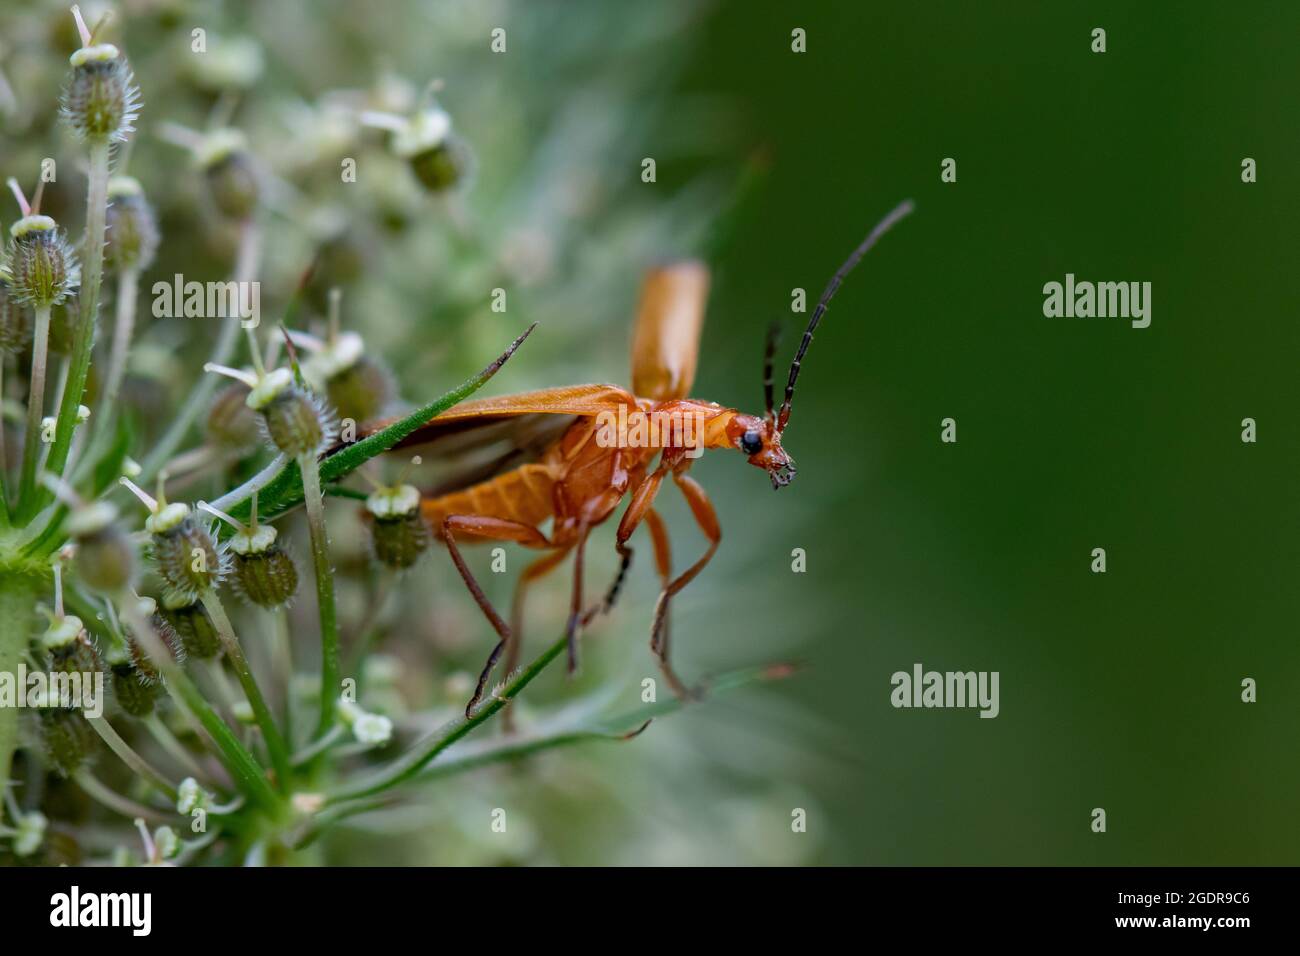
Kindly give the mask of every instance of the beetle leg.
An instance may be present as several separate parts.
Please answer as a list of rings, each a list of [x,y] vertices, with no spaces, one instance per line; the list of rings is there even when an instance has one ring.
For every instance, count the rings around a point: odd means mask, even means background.
[[[572,676],[577,670],[577,636],[580,625],[585,621],[582,613],[583,597],[583,566],[586,544],[590,529],[584,524],[579,527],[575,552],[572,595],[570,613],[566,627],[566,634],[568,661],[568,671]]]
[[[652,508],[644,509],[644,521],[650,532],[653,544],[656,566],[662,586],[666,587],[671,576],[671,551],[666,527],[661,516]],[[616,540],[616,549],[621,557],[620,567],[616,577],[602,602],[590,608],[583,617],[582,626],[586,627],[597,615],[611,611],[621,591],[631,564],[634,550],[623,541]]]
[[[632,562],[634,550],[626,545],[616,543],[616,548],[620,556],[620,563],[618,571],[614,580],[601,603],[593,607],[588,613],[588,620],[598,613],[607,613],[613,608],[624,584]]]
[[[663,589],[656,607],[654,621],[651,631],[651,649],[659,659],[661,670],[676,694],[688,697],[689,691],[670,666],[668,659],[669,607],[670,598],[695,577],[716,551],[721,534],[712,506],[702,488],[678,469],[682,464],[683,456],[665,454],[656,470],[637,486],[617,532],[616,543],[619,553],[630,561],[631,550],[626,544],[642,520],[647,522],[653,541],[656,563]],[[709,551],[678,579],[671,579],[671,551],[666,528],[662,519],[653,509],[653,503],[669,470],[687,499],[699,525],[710,541]]]
[[[588,620],[603,609],[606,613],[614,604],[622,587],[634,553],[628,542],[643,519],[652,512],[652,506],[664,478],[674,463],[666,453],[656,470],[643,478],[634,488],[629,503],[617,530],[615,546],[621,560],[619,573],[604,599],[603,606],[599,606],[588,613]]]
[[[502,652],[511,642],[511,629],[494,609],[462,558],[455,540],[455,532],[493,540],[512,541],[531,548],[551,548],[556,547],[535,527],[520,522],[480,515],[448,515],[443,519],[442,536],[454,563],[468,589],[498,635],[499,641],[492,651],[479,677],[475,691],[466,708],[467,718],[482,699],[487,682]]]
[[[652,539],[657,571],[661,581],[661,588],[666,589],[671,581],[671,547],[665,523],[657,511],[650,509],[646,515],[646,523]],[[666,655],[670,634],[670,616],[666,609],[662,627],[661,645]]]
[[[530,585],[547,574],[560,564],[567,555],[569,548],[561,548],[530,563],[521,573],[516,585],[512,604],[511,623],[512,638],[507,649],[505,668],[507,675],[514,673],[518,665],[522,647],[524,610],[526,593]],[[513,728],[512,707],[507,707],[503,713],[503,728],[508,734]]]
[[[721,530],[712,504],[702,487],[682,471],[674,470],[673,478],[686,500],[698,525],[710,544],[703,555],[684,572],[665,586],[657,603],[652,628],[652,647],[658,655],[662,672],[678,696],[689,696],[690,692],[677,676],[669,662],[666,635],[666,626],[670,600],[695,578],[713,557],[721,541]]]

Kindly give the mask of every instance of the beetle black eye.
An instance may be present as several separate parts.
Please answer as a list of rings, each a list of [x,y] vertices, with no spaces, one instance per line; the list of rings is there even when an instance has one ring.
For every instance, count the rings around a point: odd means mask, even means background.
[[[763,444],[761,432],[756,429],[752,429],[745,432],[741,438],[741,450],[747,455],[753,456],[762,450]]]

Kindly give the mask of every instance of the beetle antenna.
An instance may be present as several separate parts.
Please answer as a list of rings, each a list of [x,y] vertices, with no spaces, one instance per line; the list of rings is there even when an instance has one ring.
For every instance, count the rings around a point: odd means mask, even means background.
[[[765,350],[763,380],[765,407],[765,418],[770,422],[775,420],[773,379],[775,354],[781,335],[781,327],[779,323],[774,321],[768,328]]]
[[[827,310],[829,302],[845,278],[885,232],[897,222],[912,212],[914,207],[911,200],[905,200],[879,222],[833,276],[823,292],[811,317],[791,366],[782,405],[776,420],[776,429],[778,433],[783,431],[790,417],[793,394],[803,359],[821,319]]]

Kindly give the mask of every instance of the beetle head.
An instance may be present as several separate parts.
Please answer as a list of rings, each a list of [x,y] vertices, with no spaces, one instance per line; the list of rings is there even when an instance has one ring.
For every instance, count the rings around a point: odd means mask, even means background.
[[[775,490],[785,486],[795,477],[796,471],[794,461],[781,446],[781,436],[775,425],[775,421],[770,417],[761,418],[737,412],[731,419],[727,427],[728,438],[732,445],[747,456],[749,463],[763,469],[768,473]]]

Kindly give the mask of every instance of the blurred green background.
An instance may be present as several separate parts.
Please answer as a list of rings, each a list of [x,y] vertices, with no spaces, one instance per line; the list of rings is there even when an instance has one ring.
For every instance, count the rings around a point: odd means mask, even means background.
[[[355,818],[327,844],[321,860],[333,863],[1293,864],[1300,861],[1296,751],[1300,681],[1297,509],[1297,292],[1286,280],[1300,198],[1294,174],[1297,9],[1286,5],[951,3],[583,2],[195,3],[128,2],[127,38],[146,104],[130,165],[161,209],[165,237],[196,229],[194,178],[150,129],[164,118],[200,127],[228,81],[185,73],[190,24],[261,45],[264,65],[233,113],[260,157],[289,183],[270,216],[263,307],[274,316],[312,250],[325,241],[341,252],[325,280],[345,285],[344,321],[393,366],[408,402],[423,401],[478,368],[532,318],[543,325],[489,391],[627,379],[627,342],[641,272],[660,258],[705,253],[716,273],[695,394],[759,413],[763,329],[784,318],[787,362],[804,316],[789,315],[792,287],[815,295],[868,228],[904,197],[918,209],[870,254],[836,299],[807,358],[786,440],[800,477],[779,494],[737,455],[709,455],[692,472],[715,500],[724,535],[716,560],[675,604],[675,660],[688,678],[767,660],[803,660],[800,674],[662,719],[633,743],[559,751],[428,787],[402,810]],[[345,639],[386,620],[381,648],[401,673],[406,704],[437,702],[450,717],[491,642],[444,553],[425,559],[381,616],[353,507],[330,503]],[[356,149],[332,124],[326,89],[363,90],[370,106],[404,102],[395,77],[417,89],[435,75],[447,81],[441,99],[475,156],[474,183],[456,204],[426,201],[368,139],[356,188],[337,189],[338,157]],[[529,692],[522,718],[567,706],[631,710],[654,666],[646,645],[656,586],[645,538],[621,606],[586,635],[581,679],[548,672]],[[1001,714],[891,708],[890,675],[919,661],[928,669],[1000,671]],[[1083,280],[1152,282],[1153,323],[1043,317],[1042,286],[1070,272]],[[187,390],[208,344],[190,325],[160,320],[148,328],[133,371],[138,400],[164,403]],[[52,99],[66,59],[24,72],[24,53],[67,19],[61,2],[5,15],[6,70],[23,103]],[[37,167],[53,116],[20,122],[3,142],[5,173]],[[229,249],[171,241],[153,271],[221,275]],[[562,573],[530,602],[530,648],[561,628],[568,590]],[[704,545],[673,489],[663,495],[680,567]],[[613,571],[611,524],[592,540],[591,588]],[[81,182],[50,192],[50,209],[78,223]],[[506,315],[490,312],[485,291],[501,283],[511,294]],[[512,814],[508,835],[490,833],[487,813],[500,806]],[[494,601],[508,603],[511,580],[486,577]],[[507,28],[507,53],[489,53],[488,32]],[[303,641],[311,641],[313,605],[297,608]],[[1089,573],[1094,547],[1107,549],[1108,573]],[[1258,681],[1258,703],[1240,702],[1242,678]],[[657,159],[657,182],[639,181],[642,157]],[[1242,158],[1258,161],[1258,183],[1241,183]],[[1106,808],[1108,832],[1090,832],[1092,808]],[[957,444],[939,442],[945,417],[957,420]],[[806,549],[807,573],[791,573],[791,549]],[[939,181],[944,157],[957,160],[957,183]],[[1246,416],[1258,421],[1258,443],[1239,440]],[[1107,53],[1090,52],[1093,28],[1107,30]],[[807,811],[807,833],[790,832],[793,809]],[[807,53],[791,52],[793,28],[806,30]]]
[[[895,864],[1295,864],[1300,856],[1296,751],[1300,678],[1297,518],[1297,290],[1288,278],[1295,241],[1297,127],[1294,118],[1296,8],[1270,4],[1254,10],[1211,4],[902,4],[802,5],[736,3],[722,8],[702,41],[689,83],[743,100],[753,141],[771,148],[771,179],[752,227],[723,256],[698,391],[725,402],[757,403],[759,324],[782,311],[793,285],[816,289],[868,225],[902,196],[914,196],[918,211],[873,251],[836,301],[807,360],[786,444],[799,460],[800,478],[780,496],[723,461],[696,470],[719,494],[728,540],[712,579],[742,580],[751,568],[773,575],[724,593],[708,612],[710,661],[749,641],[788,639],[813,666],[784,693],[824,722],[844,757],[802,783],[822,805],[823,861]],[[970,711],[893,710],[888,675],[919,661],[936,670],[1000,670],[1002,715],[983,721]],[[1043,318],[1041,286],[1070,271],[1080,279],[1152,281],[1153,324],[1143,331],[1122,320]],[[793,546],[809,549],[808,574],[781,574]],[[957,419],[958,444],[939,443],[940,421]],[[807,29],[808,53],[789,52],[792,27]],[[1092,548],[1107,549],[1108,573],[1089,573]],[[1244,676],[1259,682],[1259,703],[1239,701]],[[1089,831],[1091,808],[1107,809],[1108,833]],[[957,159],[958,182],[940,183],[941,158]],[[1241,183],[1242,158],[1258,160],[1259,182]],[[1241,443],[1241,421],[1258,420],[1259,443]],[[1107,53],[1090,52],[1092,28],[1107,29]]]

